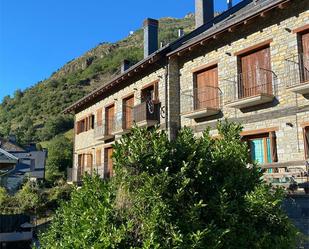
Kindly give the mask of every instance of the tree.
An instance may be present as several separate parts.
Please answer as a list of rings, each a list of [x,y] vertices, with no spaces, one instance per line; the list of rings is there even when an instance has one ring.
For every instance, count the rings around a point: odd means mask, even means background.
[[[115,146],[114,156],[115,176],[109,181],[104,182],[96,178],[86,177],[83,188],[75,191],[70,202],[64,203],[58,212],[49,231],[41,237],[42,248],[157,248],[202,249],[225,248],[234,249],[245,248],[260,249],[274,248],[287,249],[295,247],[297,231],[281,209],[281,204],[284,196],[281,190],[274,190],[262,182],[260,170],[254,165],[248,168],[248,149],[246,144],[240,141],[241,126],[227,122],[218,124],[220,139],[212,139],[206,130],[201,138],[196,138],[191,130],[186,128],[181,131],[175,141],[170,142],[164,132],[134,128],[131,134],[122,138]]]
[[[46,180],[53,183],[61,178],[64,178],[66,174],[66,170],[67,168],[72,166],[73,150],[73,146],[72,141],[71,141],[63,135],[59,135],[50,141],[48,148],[48,156],[46,164]]]

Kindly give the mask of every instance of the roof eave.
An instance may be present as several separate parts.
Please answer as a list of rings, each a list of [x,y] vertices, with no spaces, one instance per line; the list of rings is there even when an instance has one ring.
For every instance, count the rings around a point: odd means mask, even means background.
[[[203,42],[210,39],[217,39],[218,36],[223,33],[230,30],[237,26],[244,24],[244,22],[250,21],[252,19],[261,15],[261,13],[274,9],[283,4],[290,2],[292,0],[279,0],[275,2],[277,3],[271,4],[273,5],[266,6],[258,11],[249,16],[247,16],[240,20],[232,24],[224,26],[224,27],[220,29],[209,34],[206,34],[199,39],[195,41],[190,42],[187,44],[179,48],[174,50],[167,54],[168,57],[172,57],[177,55],[179,56],[184,52],[189,49],[198,45],[204,45]]]

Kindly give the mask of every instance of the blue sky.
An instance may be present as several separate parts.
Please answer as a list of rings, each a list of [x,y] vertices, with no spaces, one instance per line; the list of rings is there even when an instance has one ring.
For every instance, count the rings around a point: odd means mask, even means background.
[[[50,76],[50,74],[72,59],[81,55],[101,42],[112,42],[123,38],[128,35],[129,31],[139,29],[145,17],[158,18],[170,16],[179,18],[194,10],[194,0],[132,0],[128,1],[122,0],[114,1],[102,0],[0,0],[0,101],[4,96],[13,94],[16,89],[24,89]],[[226,0],[216,0],[216,10],[226,10]]]

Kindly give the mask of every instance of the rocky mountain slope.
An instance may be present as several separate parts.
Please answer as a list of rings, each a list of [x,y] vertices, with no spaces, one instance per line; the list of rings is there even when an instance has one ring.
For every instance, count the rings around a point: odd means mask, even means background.
[[[139,29],[131,35],[116,43],[101,43],[96,47],[87,52],[83,55],[69,62],[60,69],[52,74],[50,78],[37,83],[24,91],[17,90],[12,97],[6,96],[0,106],[0,136],[16,135],[19,143],[23,144],[47,140],[58,134],[63,132],[71,128],[73,124],[71,117],[61,115],[61,111],[74,102],[83,96],[117,75],[120,71],[120,64],[123,59],[128,59],[134,63],[138,62],[143,56],[143,30]],[[159,41],[166,44],[176,39],[178,29],[181,28],[187,33],[194,29],[194,16],[190,14],[182,19],[168,18],[164,18],[160,19],[159,35]]]

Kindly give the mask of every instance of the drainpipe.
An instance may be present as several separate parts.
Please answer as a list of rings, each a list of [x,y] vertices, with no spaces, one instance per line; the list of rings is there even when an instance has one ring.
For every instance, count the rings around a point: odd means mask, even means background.
[[[166,60],[165,73],[165,124],[166,132],[168,132],[168,121],[169,123],[168,116],[168,79],[169,63],[169,58],[166,58],[167,62]]]

